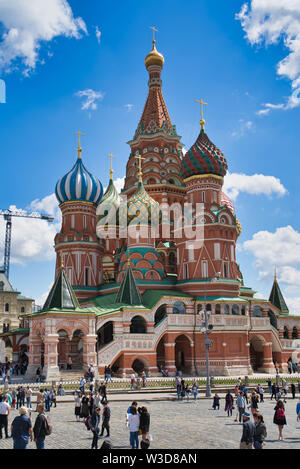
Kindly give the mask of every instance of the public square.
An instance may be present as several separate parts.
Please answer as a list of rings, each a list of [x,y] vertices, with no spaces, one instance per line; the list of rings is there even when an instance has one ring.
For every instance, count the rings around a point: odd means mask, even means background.
[[[242,425],[234,421],[236,414],[236,408],[230,418],[224,411],[224,394],[221,394],[220,410],[212,410],[212,399],[207,399],[201,396],[195,404],[194,400],[178,402],[175,393],[152,395],[148,396],[142,393],[140,394],[111,396],[113,400],[109,403],[111,410],[111,440],[114,449],[129,449],[129,431],[125,423],[125,413],[132,400],[137,400],[139,405],[146,405],[151,416],[150,431],[153,438],[150,449],[238,449],[242,431]],[[58,401],[57,408],[51,408],[50,417],[54,432],[46,438],[46,449],[90,449],[93,435],[86,428],[83,422],[76,422],[73,403]],[[296,406],[299,398],[298,393],[295,400],[288,398],[285,405],[286,409],[287,426],[283,430],[284,441],[278,441],[278,430],[273,420],[275,401],[270,399],[266,392],[265,402],[259,405],[259,410],[263,414],[268,433],[264,449],[298,449],[300,441],[300,422],[296,421]],[[10,438],[0,440],[0,449],[11,449],[14,441]],[[9,424],[19,412],[13,408],[9,417]],[[32,419],[34,424],[37,413],[32,411]],[[35,445],[32,441],[27,449],[35,449]],[[101,438],[98,448],[102,445]]]

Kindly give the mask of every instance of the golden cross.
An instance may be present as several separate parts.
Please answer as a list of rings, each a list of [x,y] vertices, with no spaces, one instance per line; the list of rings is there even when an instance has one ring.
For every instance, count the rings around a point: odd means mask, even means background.
[[[140,155],[134,157],[139,160],[139,182],[142,182],[142,164],[141,166],[142,160],[145,160],[145,158],[141,158],[143,157],[139,154]]]
[[[82,151],[80,143],[80,137],[81,135],[85,135],[85,134],[80,132],[80,131],[74,133],[78,135],[78,141],[79,139],[78,146],[78,158],[82,159],[81,158],[81,151]]]
[[[208,103],[205,103],[202,99],[200,100],[195,100],[195,102],[200,103],[201,107],[201,120],[200,122],[202,130],[204,130],[205,120],[204,121],[203,110],[203,105],[208,105]]]
[[[157,30],[154,26],[149,28],[153,30],[153,40],[155,43],[155,32],[158,32],[158,28]]]
[[[112,159],[115,158],[116,158],[111,152],[110,154],[108,154],[109,159],[110,157],[110,179],[112,179],[113,174],[112,163]]]

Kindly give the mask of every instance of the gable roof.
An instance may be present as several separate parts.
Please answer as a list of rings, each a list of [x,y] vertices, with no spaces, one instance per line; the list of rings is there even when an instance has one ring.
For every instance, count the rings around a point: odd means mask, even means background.
[[[74,310],[79,308],[79,304],[73,290],[71,285],[65,274],[64,268],[61,268],[53,285],[42,309],[42,311],[53,309],[67,309]]]
[[[278,283],[276,277],[275,277],[271,292],[270,294],[269,301],[280,310],[282,314],[289,314],[289,310],[287,306],[281,291]]]

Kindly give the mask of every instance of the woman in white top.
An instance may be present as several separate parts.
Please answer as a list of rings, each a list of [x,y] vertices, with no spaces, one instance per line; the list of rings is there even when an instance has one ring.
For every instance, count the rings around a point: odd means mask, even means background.
[[[139,431],[140,417],[135,406],[131,406],[130,411],[128,415],[128,423],[130,431],[130,444],[132,449],[138,449],[138,437]]]
[[[81,393],[77,394],[77,392],[74,397],[75,403],[75,412],[76,420],[79,421],[80,421],[80,417],[81,403],[82,400]]]

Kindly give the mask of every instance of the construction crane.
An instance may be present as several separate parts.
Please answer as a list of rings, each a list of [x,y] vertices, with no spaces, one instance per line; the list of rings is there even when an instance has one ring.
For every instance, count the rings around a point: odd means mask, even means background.
[[[4,251],[4,271],[8,279],[9,277],[10,258],[11,244],[12,221],[12,217],[18,217],[36,219],[46,220],[50,223],[54,221],[54,218],[49,216],[45,214],[41,214],[37,212],[33,212],[29,213],[27,211],[19,209],[13,209],[1,210],[0,208],[0,216],[3,216],[6,222],[5,244]]]

